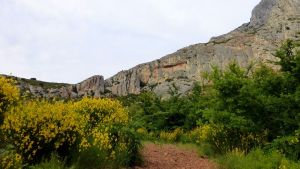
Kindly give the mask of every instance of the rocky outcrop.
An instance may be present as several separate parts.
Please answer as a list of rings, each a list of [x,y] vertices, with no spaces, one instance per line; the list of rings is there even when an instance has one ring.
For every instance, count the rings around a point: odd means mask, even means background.
[[[84,96],[99,97],[103,96],[105,90],[104,89],[104,84],[105,84],[103,76],[102,76],[96,75],[98,76],[93,76],[77,84],[65,84],[53,83],[38,81],[34,79],[28,79],[13,77],[12,78],[16,80],[19,87],[21,89],[22,93],[26,93],[33,96],[33,97],[42,98],[58,98],[71,99],[80,98]]]
[[[104,80],[103,76],[93,76],[77,84],[71,86],[71,90],[76,97],[88,96],[99,97],[104,94],[105,89],[104,88]]]
[[[136,94],[144,90],[151,90],[160,95],[167,96],[170,88],[173,84],[178,87],[180,93],[185,93],[192,89],[194,81],[201,80],[201,73],[211,70],[211,65],[216,65],[223,68],[232,60],[236,60],[241,66],[245,66],[250,62],[263,62],[267,60],[273,60],[274,58],[272,54],[284,39],[290,39],[299,40],[300,34],[300,0],[262,0],[260,4],[253,10],[252,17],[250,23],[245,24],[230,33],[217,37],[212,38],[208,43],[201,44],[197,44],[181,49],[174,53],[157,60],[147,63],[141,64],[131,69],[119,73],[105,81],[105,89],[114,95],[119,95]]]

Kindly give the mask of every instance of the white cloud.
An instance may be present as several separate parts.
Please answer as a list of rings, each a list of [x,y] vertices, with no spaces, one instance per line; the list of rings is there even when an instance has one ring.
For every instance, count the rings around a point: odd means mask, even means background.
[[[0,0],[0,73],[11,73],[18,76],[27,77],[36,77],[43,80],[75,83],[95,74],[101,74],[107,77],[137,64],[159,58],[180,48],[194,43],[205,42],[212,36],[223,34],[244,23],[249,21],[252,8],[260,0],[249,0],[245,1],[235,0],[212,0],[208,1],[204,0],[149,0],[145,1],[137,0],[43,0]]]

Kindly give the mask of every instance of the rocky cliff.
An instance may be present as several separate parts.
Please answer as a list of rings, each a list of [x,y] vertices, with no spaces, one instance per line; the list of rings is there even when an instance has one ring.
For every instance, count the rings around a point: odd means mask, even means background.
[[[181,49],[174,53],[148,63],[141,64],[131,69],[119,73],[105,81],[105,89],[114,95],[119,95],[136,94],[144,90],[151,90],[160,95],[167,96],[170,87],[174,84],[178,88],[180,93],[185,93],[192,88],[194,82],[201,79],[201,73],[210,70],[212,65],[216,65],[223,68],[232,60],[236,60],[241,66],[245,66],[250,62],[259,62],[274,59],[272,54],[281,42],[286,39],[290,39],[299,40],[300,34],[300,0],[262,0],[255,8],[252,13],[252,17],[250,22],[243,25],[230,33],[217,37],[212,38],[208,43],[197,44]]]
[[[96,75],[98,76],[93,76],[77,84],[52,83],[48,82],[39,81],[34,78],[30,79],[21,78],[17,77],[7,76],[15,80],[22,93],[26,93],[35,97],[40,98],[60,98],[71,99],[80,98],[84,96],[101,97],[104,93],[104,84],[105,84],[103,76],[102,76]]]
[[[31,80],[31,81],[18,80],[20,88],[24,91],[27,91],[37,97],[53,98],[51,97],[76,98],[88,95],[96,97],[111,95],[116,95],[121,96],[129,94],[137,94],[144,90],[149,90],[166,97],[171,86],[175,85],[178,89],[180,93],[185,93],[191,90],[195,81],[201,80],[201,73],[210,71],[212,65],[216,65],[223,69],[230,61],[235,60],[242,66],[246,66],[250,62],[262,62],[274,59],[272,54],[282,41],[289,39],[300,40],[300,0],[262,0],[255,8],[252,13],[251,21],[224,35],[212,38],[208,43],[195,44],[179,50],[160,59],[151,62],[138,65],[131,69],[120,72],[114,76],[106,80],[101,76],[94,76],[80,83],[71,85],[69,84],[62,84],[48,83]]]

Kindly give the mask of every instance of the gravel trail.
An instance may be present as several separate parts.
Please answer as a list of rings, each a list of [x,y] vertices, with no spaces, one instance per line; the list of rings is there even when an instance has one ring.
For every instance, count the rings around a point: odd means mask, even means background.
[[[161,145],[152,143],[148,143],[146,144],[145,144],[143,149],[142,154],[144,158],[144,164],[143,166],[135,167],[135,169],[217,169],[216,165],[211,162],[206,158],[200,158],[196,151],[190,150],[186,150],[182,148],[177,147],[174,145],[165,144]]]

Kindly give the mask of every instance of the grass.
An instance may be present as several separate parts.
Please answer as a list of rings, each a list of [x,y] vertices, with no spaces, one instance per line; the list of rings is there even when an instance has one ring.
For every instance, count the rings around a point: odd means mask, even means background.
[[[60,83],[46,82],[37,80],[33,80],[29,79],[21,78],[19,81],[29,84],[33,86],[39,86],[45,89],[58,88],[59,88],[69,85],[69,84],[64,83]],[[18,80],[17,78],[16,80]]]
[[[83,151],[79,154],[79,158],[76,164],[76,169],[83,169],[87,167],[87,165],[90,169],[109,168],[113,168],[114,163],[111,162],[113,161],[107,160],[107,158],[108,156],[106,152],[101,150],[96,147],[92,147],[88,149],[84,151]],[[116,166],[115,168],[117,168]]]
[[[68,169],[65,166],[64,162],[61,161],[56,155],[52,155],[50,160],[47,160],[37,165],[29,167],[29,169]]]
[[[220,165],[220,169],[299,169],[300,167],[300,163],[294,162],[287,159],[280,153],[276,151],[274,151],[267,153],[263,152],[261,149],[257,149],[250,152],[250,153],[246,155],[242,152],[237,150],[232,152],[230,152],[218,158],[217,161]]]
[[[108,160],[108,156],[107,152],[101,150],[96,147],[92,147],[79,153],[78,156],[77,160],[72,162],[71,166],[67,166],[65,162],[57,156],[55,155],[51,155],[51,157],[49,160],[45,160],[42,162],[36,165],[28,167],[30,168],[28,169],[88,169],[115,169],[124,168],[119,160],[122,160],[126,157],[118,157],[117,156],[115,160]]]
[[[0,73],[0,76],[3,76],[11,78],[17,82],[19,83],[23,82],[22,83],[30,84],[29,85],[42,87],[44,89],[48,89],[55,88],[53,89],[64,87],[69,85],[71,84],[63,83],[47,82],[36,80],[35,78],[29,79],[23,78],[19,78],[14,76],[6,75],[1,75]]]

